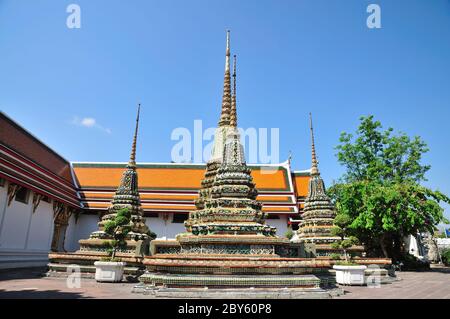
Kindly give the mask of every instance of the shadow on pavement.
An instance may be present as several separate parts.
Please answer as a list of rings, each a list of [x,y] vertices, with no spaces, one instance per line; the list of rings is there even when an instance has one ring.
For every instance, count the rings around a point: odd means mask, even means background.
[[[450,273],[450,267],[441,267],[443,268],[439,267],[439,268],[437,267],[435,268],[431,268],[431,270],[429,271],[433,272],[446,273]]]
[[[0,299],[66,299],[87,298],[91,297],[86,297],[79,293],[73,292],[64,292],[57,290],[39,290],[29,289],[31,290],[8,291],[0,290]]]
[[[47,270],[47,267],[36,267],[32,268],[24,268],[8,269],[4,269],[0,270],[0,281],[6,280],[21,279],[29,279],[40,278],[45,277],[45,274]]]

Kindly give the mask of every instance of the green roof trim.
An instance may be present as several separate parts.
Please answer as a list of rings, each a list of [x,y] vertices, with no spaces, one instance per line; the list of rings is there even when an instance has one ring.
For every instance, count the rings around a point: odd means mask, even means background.
[[[194,164],[190,165],[174,164],[141,164],[137,163],[137,168],[162,168],[173,169],[171,168],[178,169],[176,168],[185,169],[205,169],[207,165],[203,164]],[[77,163],[75,162],[71,164],[75,168],[125,168],[127,165],[127,163]]]
[[[295,172],[295,170],[292,174],[295,176],[310,176],[310,172]]]

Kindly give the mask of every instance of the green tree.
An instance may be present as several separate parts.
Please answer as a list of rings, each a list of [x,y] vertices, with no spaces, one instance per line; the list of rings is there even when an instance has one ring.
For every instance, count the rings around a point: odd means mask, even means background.
[[[405,236],[427,231],[433,233],[437,224],[441,222],[449,223],[444,217],[441,202],[450,203],[450,199],[441,192],[429,189],[421,185],[430,166],[421,163],[422,155],[428,151],[427,144],[418,137],[411,138],[403,133],[394,134],[393,129],[382,130],[382,125],[371,116],[362,117],[355,137],[345,132],[341,134],[340,143],[337,147],[337,152],[338,161],[346,168],[346,172],[339,182],[333,185],[328,191],[335,202],[338,215],[343,214],[350,217],[352,221],[349,227],[349,232],[367,246],[372,254],[382,254],[395,260],[399,259],[404,252],[403,243]]]
[[[292,227],[288,227],[287,232],[286,230],[285,237],[287,237],[290,241],[294,235],[294,231],[293,233]]]
[[[128,208],[120,209],[114,217],[106,222],[104,228],[105,233],[111,236],[114,239],[108,242],[112,248],[111,255],[111,260],[114,260],[117,250],[121,248],[126,246],[126,242],[125,239],[127,235],[131,229],[131,213]]]
[[[349,231],[350,225],[351,227],[352,220],[350,216],[344,213],[343,213],[336,216],[334,220],[334,226],[332,229],[332,234],[336,236],[340,237],[340,240],[332,244],[333,248],[342,250],[346,264],[349,262],[348,258],[348,254],[347,250],[354,245],[358,243],[358,239],[350,234]]]

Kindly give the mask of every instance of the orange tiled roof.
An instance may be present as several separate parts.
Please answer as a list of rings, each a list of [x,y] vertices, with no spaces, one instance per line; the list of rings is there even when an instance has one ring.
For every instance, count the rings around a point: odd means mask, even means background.
[[[143,190],[198,190],[205,173],[205,164],[150,164],[138,164],[137,169],[139,180],[139,188]],[[78,185],[83,189],[95,189],[116,188],[119,182],[126,164],[124,163],[72,163]],[[282,165],[276,166],[249,165],[252,170],[252,176],[259,190],[276,191],[293,191],[290,182],[290,173],[286,167]]]
[[[293,173],[293,178],[297,196],[303,198],[307,196],[308,192],[308,187],[310,176],[309,171],[299,171]]]
[[[205,164],[173,164],[143,163],[137,165],[140,192],[142,205],[145,211],[162,211],[187,212],[195,209],[193,202],[196,196],[205,172]],[[298,187],[302,182],[307,184],[308,179],[299,180],[294,187],[293,177],[287,162],[277,165],[248,165],[252,170],[252,175],[259,192],[258,200],[262,201],[264,205],[264,211],[274,213],[283,213],[294,214],[298,212],[297,189],[304,190],[308,187]],[[72,163],[74,174],[79,187],[81,199],[85,208],[95,210],[104,209],[108,207],[127,163]]]

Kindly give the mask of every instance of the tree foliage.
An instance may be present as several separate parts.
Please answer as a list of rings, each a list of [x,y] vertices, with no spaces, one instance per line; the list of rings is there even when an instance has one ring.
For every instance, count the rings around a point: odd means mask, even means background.
[[[125,239],[127,235],[131,230],[131,213],[128,208],[124,208],[119,210],[116,214],[113,219],[109,220],[105,223],[104,228],[105,233],[111,236],[113,240],[109,242],[112,248],[111,255],[111,259],[115,258],[116,251],[121,247],[127,246]]]
[[[382,132],[382,127],[380,121],[374,121],[373,116],[369,116],[360,118],[361,122],[356,132],[357,136],[343,132],[340,137],[341,144],[336,147],[338,160],[347,170],[343,180],[349,182],[366,180],[369,181],[406,182],[406,181],[418,183],[425,180],[425,174],[430,168],[430,166],[421,164],[422,155],[429,150],[426,143],[419,137],[410,138],[404,132],[394,136],[392,127]]]
[[[405,236],[427,231],[433,233],[437,224],[441,222],[448,222],[444,217],[441,202],[450,203],[450,199],[441,192],[432,190],[421,185],[430,166],[421,163],[423,154],[429,150],[426,144],[420,137],[411,138],[403,133],[394,134],[392,127],[383,131],[380,121],[374,121],[373,116],[362,117],[355,137],[345,132],[341,134],[340,143],[337,147],[337,156],[340,163],[347,169],[340,182],[332,186],[329,191],[335,202],[338,216],[343,215],[348,216],[352,220],[348,231],[366,245],[373,254],[382,254],[386,257],[397,259],[403,254],[403,240]]]
[[[351,226],[352,220],[348,214],[344,213],[337,215],[334,221],[334,226],[332,229],[332,234],[336,236],[340,237],[340,239],[332,244],[333,248],[342,250],[346,264],[348,261],[348,255],[347,250],[354,245],[358,243],[358,239],[354,236],[351,235],[349,231]]]

